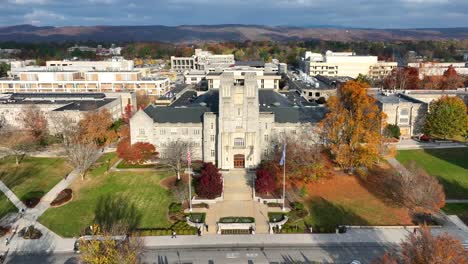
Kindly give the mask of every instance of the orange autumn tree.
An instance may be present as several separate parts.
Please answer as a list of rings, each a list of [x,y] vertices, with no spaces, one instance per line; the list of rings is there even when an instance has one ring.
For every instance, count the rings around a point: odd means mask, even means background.
[[[349,81],[339,89],[339,97],[333,96],[329,98],[328,103],[329,112],[319,126],[322,136],[325,141],[325,145],[329,150],[334,160],[339,166],[348,171],[352,172],[356,169],[364,167],[371,167],[373,163],[379,159],[382,139],[381,129],[383,124],[384,114],[379,109],[374,98],[370,97],[367,93],[368,84],[356,81]]]
[[[117,133],[111,129],[113,123],[112,116],[107,109],[105,109],[98,111],[88,112],[84,115],[83,119],[79,121],[80,139],[81,142],[89,143],[93,143],[99,146],[104,146],[108,145],[117,139]]]

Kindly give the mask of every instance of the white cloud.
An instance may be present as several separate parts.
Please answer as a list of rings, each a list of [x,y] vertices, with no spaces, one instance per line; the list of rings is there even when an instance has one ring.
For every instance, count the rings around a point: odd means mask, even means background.
[[[24,15],[24,22],[29,24],[36,25],[50,24],[54,24],[54,22],[65,20],[65,16],[60,14],[58,14],[45,10],[40,9],[36,9],[31,12]]]
[[[8,0],[8,2],[12,4],[23,5],[34,5],[34,4],[38,5],[42,5],[47,4],[51,2],[50,0]]]

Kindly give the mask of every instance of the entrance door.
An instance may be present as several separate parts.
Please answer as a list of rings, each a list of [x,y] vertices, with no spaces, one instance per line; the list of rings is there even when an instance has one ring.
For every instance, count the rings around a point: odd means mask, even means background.
[[[234,168],[245,168],[245,156],[241,154],[236,154],[238,155],[234,155]]]

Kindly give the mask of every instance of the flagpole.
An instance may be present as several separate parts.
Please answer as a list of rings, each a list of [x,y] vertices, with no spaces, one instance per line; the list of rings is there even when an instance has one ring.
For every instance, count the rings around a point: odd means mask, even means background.
[[[189,194],[189,211],[192,212],[192,199],[191,201],[192,196],[191,191],[191,155],[189,159],[187,159],[188,167],[188,178]],[[188,149],[188,155],[190,155],[190,149]]]
[[[283,169],[283,202],[282,211],[285,211],[285,179],[286,179],[285,175],[286,159],[286,155],[284,154]],[[286,144],[284,147],[284,153],[286,152]]]

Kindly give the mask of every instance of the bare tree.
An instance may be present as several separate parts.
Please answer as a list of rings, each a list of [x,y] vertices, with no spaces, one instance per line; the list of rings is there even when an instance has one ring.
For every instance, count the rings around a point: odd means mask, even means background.
[[[187,159],[187,151],[193,143],[186,141],[178,139],[179,140],[169,142],[165,149],[161,150],[161,162],[171,167],[177,175],[177,179],[180,180],[180,173]]]
[[[407,206],[417,212],[430,213],[438,213],[440,209],[445,205],[445,194],[442,186],[435,177],[431,176],[423,169],[417,165],[415,161],[410,161],[408,165],[407,165],[409,173],[405,173],[401,175],[401,180],[400,184],[401,188],[401,196],[404,198],[403,201]]]
[[[15,157],[16,162],[16,166],[19,166],[22,155],[23,156],[29,151],[34,148],[34,139],[28,134],[21,131],[14,130],[10,130],[2,133],[2,137],[5,141],[6,146],[8,147]]]
[[[0,114],[0,134],[3,133],[6,128],[7,122],[6,124],[6,120],[3,114]]]
[[[83,180],[84,180],[86,174],[92,164],[94,163],[96,155],[98,154],[97,146],[93,143],[89,143],[75,142],[65,147],[67,157],[70,163],[77,169]]]
[[[64,145],[64,147],[66,147],[73,143],[78,141],[79,135],[79,130],[78,121],[66,115],[62,114],[55,114],[50,117],[53,121],[54,126],[53,124],[54,133],[60,136]]]
[[[21,116],[21,122],[24,129],[28,131],[34,139],[38,142],[42,142],[48,133],[48,123],[44,113],[40,108],[35,105],[29,105],[24,107]]]

